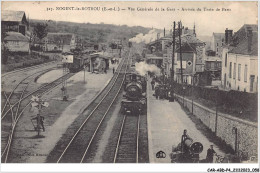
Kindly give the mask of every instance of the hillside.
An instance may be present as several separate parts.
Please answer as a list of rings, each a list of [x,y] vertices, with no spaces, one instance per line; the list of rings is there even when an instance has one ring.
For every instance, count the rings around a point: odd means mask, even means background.
[[[48,28],[48,32],[60,32],[73,33],[82,36],[85,41],[86,42],[90,44],[99,43],[105,43],[109,42],[113,39],[127,40],[135,36],[140,33],[146,34],[152,28],[146,28],[139,26],[129,27],[126,25],[119,26],[119,25],[106,24],[102,23],[101,24],[81,23],[67,22],[59,21],[55,21],[49,20],[48,22],[47,20]],[[47,21],[39,20],[30,20],[30,28],[34,27],[38,22],[42,23]]]

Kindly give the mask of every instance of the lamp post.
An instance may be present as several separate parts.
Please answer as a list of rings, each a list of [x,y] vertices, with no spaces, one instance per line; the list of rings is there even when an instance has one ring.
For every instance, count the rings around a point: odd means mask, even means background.
[[[194,100],[194,84],[195,74],[193,74],[192,79],[192,115],[195,115],[193,114],[193,110],[194,102],[193,104]]]
[[[181,41],[181,33],[182,29],[181,26],[181,22],[182,21],[178,22],[178,30],[179,34],[178,32],[179,36],[179,49],[180,59],[180,63],[181,77],[182,90],[183,98],[183,107],[184,105],[184,91],[185,87],[183,87],[183,75],[182,60],[182,56]]]
[[[172,43],[172,67],[171,71],[172,69],[171,76],[171,101],[175,102],[174,101],[174,58],[175,54],[174,56],[175,52],[175,20],[173,23],[173,35],[172,40],[173,38]]]
[[[216,100],[215,101],[216,105],[216,109],[215,122],[215,135],[217,135],[217,130],[218,116],[218,88],[217,88],[216,92],[215,96],[216,94],[215,98]]]
[[[236,154],[238,150],[237,139],[238,133],[238,129],[235,127],[233,127],[232,130],[232,134],[236,135],[235,136],[235,152]]]

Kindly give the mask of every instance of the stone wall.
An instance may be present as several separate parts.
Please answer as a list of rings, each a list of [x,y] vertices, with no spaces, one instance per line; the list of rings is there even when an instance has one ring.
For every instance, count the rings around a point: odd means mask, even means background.
[[[236,138],[235,129],[237,129],[237,150],[243,151],[243,152],[248,154],[248,156],[257,156],[258,140],[258,127],[257,123],[237,118],[230,115],[224,114],[218,112],[216,118],[216,110],[212,110],[197,103],[193,101],[193,114],[202,121],[204,125],[205,125],[214,132],[216,132],[216,135],[226,142],[228,144],[235,150],[235,140]],[[185,107],[192,113],[192,101],[188,99],[182,97],[178,95],[176,95],[179,103]]]

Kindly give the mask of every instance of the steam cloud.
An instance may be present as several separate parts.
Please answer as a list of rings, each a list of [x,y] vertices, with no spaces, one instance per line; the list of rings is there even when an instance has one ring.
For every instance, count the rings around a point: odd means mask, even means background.
[[[156,66],[152,64],[148,64],[144,62],[138,62],[140,63],[135,63],[135,68],[138,73],[143,76],[149,71],[150,72],[152,72],[156,74],[160,74],[160,69]]]
[[[146,43],[146,44],[151,42],[157,39],[157,34],[159,33],[155,31],[157,30],[153,29],[149,31],[148,34],[143,35],[143,33],[141,33],[137,35],[133,38],[129,39],[130,42],[140,43],[142,42]],[[160,38],[163,37],[163,33],[160,33]]]

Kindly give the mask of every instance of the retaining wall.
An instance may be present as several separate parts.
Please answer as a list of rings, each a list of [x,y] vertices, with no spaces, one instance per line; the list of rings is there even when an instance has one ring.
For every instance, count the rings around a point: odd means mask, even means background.
[[[237,118],[230,115],[224,114],[218,112],[216,115],[216,111],[210,109],[195,102],[193,102],[193,114],[202,121],[204,125],[205,125],[214,132],[217,134],[215,135],[219,137],[223,140],[228,144],[235,150],[235,144],[236,140],[235,129],[237,129],[237,149],[246,153],[250,156],[257,156],[258,140],[258,127],[257,123]],[[178,101],[182,106],[183,102],[185,107],[192,113],[192,101],[188,99],[184,98],[184,103],[182,97],[176,94]]]

